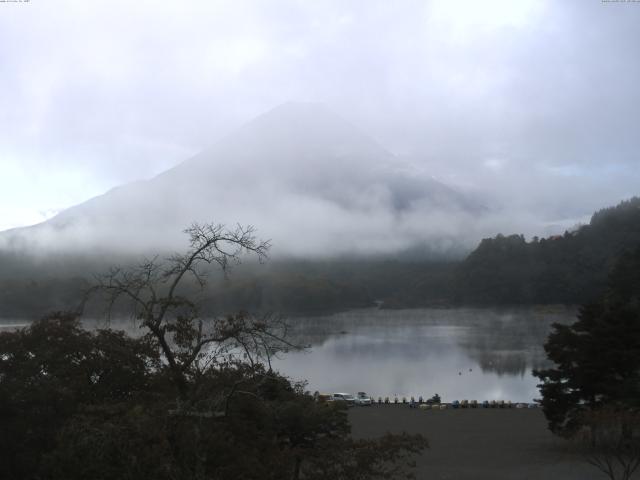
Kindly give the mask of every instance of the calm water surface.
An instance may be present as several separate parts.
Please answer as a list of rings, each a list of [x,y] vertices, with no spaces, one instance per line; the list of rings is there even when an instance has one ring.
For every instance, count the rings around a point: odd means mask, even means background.
[[[428,396],[439,393],[445,402],[460,399],[530,401],[539,397],[536,378],[532,376],[532,369],[547,366],[542,346],[553,322],[568,323],[575,321],[575,309],[542,307],[521,309],[474,309],[358,310],[322,317],[292,319],[296,341],[312,346],[308,352],[290,353],[276,362],[276,368],[293,379],[307,379],[309,391],[332,392],[350,392],[365,391],[374,396]]]
[[[323,317],[291,318],[293,339],[296,343],[310,345],[309,351],[289,353],[275,362],[275,368],[294,380],[308,380],[308,390],[328,393],[365,391],[375,397],[430,396],[438,392],[445,402],[459,399],[530,401],[539,397],[536,379],[530,371],[547,365],[542,346],[553,322],[568,323],[575,321],[575,309],[542,307],[515,309],[470,309],[356,310]],[[0,332],[25,325],[25,321],[4,319],[0,323]]]

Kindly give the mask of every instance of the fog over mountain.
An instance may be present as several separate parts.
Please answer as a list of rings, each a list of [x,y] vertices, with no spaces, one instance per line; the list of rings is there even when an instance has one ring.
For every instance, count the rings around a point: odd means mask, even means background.
[[[64,211],[39,225],[11,230],[1,236],[5,247],[38,251],[107,248],[138,250],[178,248],[184,240],[181,231],[193,221],[252,224],[261,235],[273,239],[276,254],[324,257],[339,254],[388,254],[413,248],[448,254],[468,248],[476,241],[485,220],[491,218],[490,212],[475,199],[453,189],[423,173],[415,171],[357,128],[321,104],[289,102],[270,110],[202,152],[152,179],[127,184]]]
[[[0,14],[0,105],[0,230],[35,224],[121,184],[149,179],[191,157],[266,111],[289,100],[320,102],[371,136],[399,160],[387,173],[377,173],[390,185],[400,178],[395,193],[433,177],[457,190],[481,196],[478,203],[503,216],[501,232],[559,233],[598,209],[638,194],[640,184],[638,118],[640,71],[640,9],[635,2],[522,0],[337,1],[305,2],[284,0],[276,4],[249,0],[188,0],[184,2],[58,0],[54,2],[6,2]],[[281,188],[288,179],[277,179],[272,188],[284,190],[288,197],[275,199],[265,184],[253,185],[245,202],[281,209],[269,218],[295,217],[295,209],[320,209],[335,225],[362,220],[362,239],[371,237],[370,228],[376,231],[397,227],[397,216],[382,208],[380,217],[345,215],[364,195],[373,202],[377,189],[330,187],[341,192],[306,195],[320,178],[338,177],[343,165],[333,165],[317,179],[305,179],[296,188]],[[455,232],[448,220],[421,217],[415,227],[420,237],[438,227]],[[243,213],[242,205],[225,196],[219,210]],[[265,224],[264,236],[285,237],[291,232],[274,232]],[[302,169],[290,157],[289,178]],[[301,200],[314,205],[285,204],[286,199]],[[364,182],[362,168],[353,167],[359,172],[353,182]],[[255,176],[262,164],[246,168]],[[310,234],[319,249],[327,245]],[[163,199],[143,200],[161,206]],[[414,205],[403,216],[420,210]],[[254,221],[254,216],[232,220]],[[315,223],[311,216],[301,224]]]
[[[640,9],[637,2],[566,0],[401,0],[393,2],[347,0],[259,2],[254,0],[187,0],[183,1],[2,2],[0,16],[0,230],[47,223],[1,236],[3,245],[30,245],[35,252],[102,245],[112,248],[157,247],[182,241],[181,231],[191,220],[254,223],[262,236],[274,239],[275,253],[326,255],[341,252],[394,252],[408,248],[447,251],[454,245],[473,245],[481,236],[515,232],[531,236],[556,234],[587,220],[592,212],[640,193],[638,117],[640,97]],[[290,101],[316,103],[313,107],[276,107]]]

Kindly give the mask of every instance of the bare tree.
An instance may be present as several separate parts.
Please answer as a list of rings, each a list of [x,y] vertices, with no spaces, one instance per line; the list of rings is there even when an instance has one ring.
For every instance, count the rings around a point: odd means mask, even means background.
[[[633,410],[611,407],[604,407],[584,414],[586,436],[582,439],[588,444],[587,462],[595,467],[612,480],[630,480],[640,465],[640,419],[640,414]]]
[[[258,318],[243,312],[223,317],[203,318],[199,311],[196,292],[204,292],[212,266],[218,266],[225,274],[232,265],[240,263],[243,255],[254,254],[261,262],[267,259],[270,242],[256,240],[253,227],[238,226],[234,229],[228,229],[222,224],[194,224],[184,231],[189,237],[189,249],[184,254],[175,254],[164,260],[158,258],[146,259],[137,266],[125,268],[114,268],[98,278],[96,284],[88,291],[88,296],[100,293],[105,295],[110,315],[116,304],[124,302],[140,325],[157,343],[162,353],[182,401],[188,398],[190,381],[203,369],[215,364],[229,363],[239,359],[252,365],[265,364],[271,370],[271,360],[278,352],[296,347],[287,341],[287,325],[279,316],[269,315]]]

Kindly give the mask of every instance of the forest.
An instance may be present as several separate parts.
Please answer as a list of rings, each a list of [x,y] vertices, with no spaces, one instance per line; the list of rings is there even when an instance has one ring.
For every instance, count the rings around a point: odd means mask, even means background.
[[[613,207],[605,208],[594,213],[589,224],[548,238],[534,238],[528,241],[521,235],[500,235],[483,241],[457,268],[455,278],[455,302],[467,304],[550,304],[554,303],[581,304],[589,301],[604,291],[607,277],[618,257],[640,244],[640,198],[634,197]]]
[[[446,307],[464,305],[582,304],[602,292],[615,258],[640,242],[640,198],[636,197],[593,213],[590,223],[551,237],[526,239],[520,234],[498,235],[484,240],[462,261],[410,258],[341,258],[321,260],[274,259],[264,265],[239,265],[230,276],[212,276],[211,293],[201,306],[205,311],[222,314],[244,309],[252,312],[267,311],[293,315],[323,314],[353,308],[377,307],[386,308]],[[111,264],[128,264],[132,259],[127,256],[114,256],[97,251],[96,255],[60,255],[37,260],[26,254],[0,254],[0,316],[8,318],[32,318],[42,316],[52,309],[61,310],[73,309],[81,299],[82,292],[89,286],[94,274],[105,270]]]

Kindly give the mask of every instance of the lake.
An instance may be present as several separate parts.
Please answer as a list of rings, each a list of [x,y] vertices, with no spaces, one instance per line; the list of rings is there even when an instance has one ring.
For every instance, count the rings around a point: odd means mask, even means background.
[[[370,309],[345,312],[328,316],[292,319],[294,339],[299,343],[310,345],[309,351],[288,353],[275,363],[275,368],[295,380],[308,379],[308,390],[324,393],[365,391],[374,397],[429,397],[437,393],[446,401],[466,399],[529,402],[539,397],[538,379],[532,376],[533,369],[547,366],[543,345],[553,322],[568,323],[575,321],[576,308],[552,307],[509,309],[433,309],[387,310]]]
[[[275,368],[294,380],[308,380],[308,390],[324,393],[365,391],[374,397],[429,397],[437,393],[446,401],[466,399],[529,402],[538,397],[537,380],[531,373],[533,369],[547,366],[543,345],[553,322],[568,323],[575,321],[576,308],[541,307],[535,308],[502,309],[472,308],[389,310],[370,309],[354,310],[326,316],[289,318],[294,343],[310,345],[308,351],[288,353],[273,363]],[[22,320],[0,320],[0,331],[12,330],[25,324]],[[140,332],[128,322],[112,323],[113,328],[124,328],[134,335]]]

